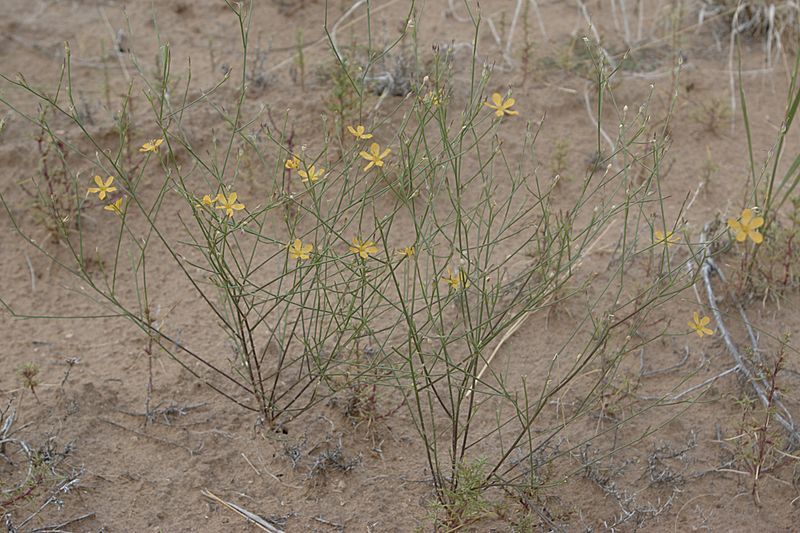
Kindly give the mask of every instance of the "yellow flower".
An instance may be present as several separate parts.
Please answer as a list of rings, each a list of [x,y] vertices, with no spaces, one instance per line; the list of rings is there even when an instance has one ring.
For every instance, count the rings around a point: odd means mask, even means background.
[[[313,250],[313,245],[309,243],[304,245],[300,239],[296,239],[289,247],[289,257],[298,261],[307,260],[310,258],[310,254]]]
[[[105,206],[104,205],[104,210],[110,211],[115,213],[120,216],[122,216],[122,205],[123,197],[120,197],[114,202]]]
[[[518,112],[510,109],[515,103],[515,99],[513,98],[503,99],[502,95],[498,93],[493,93],[491,97],[492,103],[484,102],[484,105],[495,110],[495,115],[498,117],[502,117],[505,115],[518,115]]]
[[[415,253],[415,248],[412,246],[407,246],[397,250],[396,254],[406,257],[412,257]]]
[[[317,171],[314,165],[311,165],[307,171],[299,170],[298,173],[301,177],[303,182],[309,182],[307,181],[315,182],[323,176],[325,169],[321,168]]]
[[[365,132],[365,127],[362,125],[357,125],[354,129],[351,125],[347,127],[348,131],[358,139],[366,140],[372,138],[373,135]]]
[[[98,193],[98,197],[100,200],[104,200],[107,194],[116,191],[116,187],[112,186],[114,178],[113,176],[108,176],[107,180],[104,183],[101,177],[96,175],[94,177],[94,181],[97,185],[97,187],[92,187],[88,188],[88,193],[95,194],[93,193]]]
[[[387,148],[381,154],[380,144],[372,142],[370,146],[369,152],[365,151],[361,151],[359,155],[369,162],[364,168],[364,171],[367,171],[374,166],[383,167],[384,163],[383,159],[392,151]]]
[[[764,224],[764,218],[759,216],[753,217],[753,213],[751,209],[747,208],[743,210],[739,221],[732,218],[728,220],[727,224],[735,233],[736,241],[743,242],[749,237],[754,243],[758,244],[763,241],[763,236],[756,230]]]
[[[423,100],[429,103],[433,107],[439,106],[442,102],[443,95],[441,90],[436,91],[430,90],[425,96]]]
[[[299,167],[300,162],[299,158],[295,155],[292,155],[292,158],[285,161],[285,168],[289,170],[298,169]]]
[[[158,139],[154,139],[148,142],[145,142],[139,150],[139,151],[143,153],[152,152],[157,152],[159,147],[163,142],[163,138]]]
[[[199,203],[196,203],[195,206],[196,207],[202,208],[203,206],[212,207],[217,200],[216,196],[213,197],[207,194],[205,194]]]
[[[355,236],[352,240],[352,246],[349,247],[349,251],[359,256],[363,259],[368,259],[369,256],[378,253],[378,249],[373,241],[363,241]]]
[[[462,284],[465,289],[469,287],[469,282],[467,278],[465,273],[461,271],[452,272],[449,266],[447,269],[447,276],[442,276],[442,280],[448,284],[452,289],[458,289]]]
[[[711,320],[709,316],[700,317],[698,312],[696,310],[693,314],[693,321],[688,322],[689,327],[696,332],[698,336],[702,338],[703,336],[707,335],[711,335],[715,332],[707,327]]]
[[[227,197],[222,193],[219,193],[216,198],[216,202],[220,205],[216,205],[216,209],[224,209],[228,217],[233,217],[234,212],[245,208],[244,204],[236,203],[237,197],[237,193],[233,192]]]
[[[665,243],[669,247],[676,243],[680,240],[680,236],[676,235],[670,231],[665,235],[663,231],[659,230],[654,230],[654,239],[656,244],[661,243]]]

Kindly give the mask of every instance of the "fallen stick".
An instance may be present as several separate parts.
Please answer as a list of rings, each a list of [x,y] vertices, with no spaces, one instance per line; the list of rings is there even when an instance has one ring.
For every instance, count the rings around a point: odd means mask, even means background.
[[[325,519],[320,516],[316,516],[318,517],[313,517],[314,520],[318,522],[323,524],[328,525],[342,531],[344,530],[344,526],[340,524],[329,521]]]
[[[270,523],[265,519],[235,504],[223,500],[206,489],[202,489],[201,493],[208,498],[220,504],[243,517],[256,525],[265,531],[272,533],[284,533],[283,530],[279,529]]]
[[[63,531],[65,527],[76,523],[83,520],[96,517],[94,512],[89,513],[85,514],[69,520],[60,524],[52,526],[48,526],[31,530],[31,533],[47,533],[54,532]]]
[[[739,371],[738,366],[734,366],[718,374],[707,379],[702,382],[687,389],[682,392],[672,396],[637,396],[638,399],[647,401],[672,402],[676,401],[693,392],[713,383],[717,380],[730,374]]]
[[[725,376],[738,370],[738,366],[734,366],[712,377],[707,379],[701,383],[697,385],[693,386],[678,394],[667,399],[670,401],[675,401],[699,389],[711,384],[717,380]]]
[[[711,274],[715,271],[724,283],[724,275],[711,257],[707,240],[708,225],[707,223],[700,235],[700,244],[702,252],[699,262],[696,258],[700,275],[706,290],[707,299],[718,329],[728,351],[733,358],[737,368],[744,376],[752,386],[765,408],[771,407],[766,391],[765,378],[756,370],[751,370],[725,325],[722,314],[719,309],[716,296],[711,283]],[[779,408],[773,413],[773,417],[782,425],[789,435],[792,450],[800,445],[800,433],[794,424],[791,414],[780,399],[780,396],[776,390],[773,397],[772,403]],[[746,315],[742,306],[737,304],[738,309],[747,330],[754,356],[758,354],[756,339],[749,320]],[[783,411],[782,415],[778,410]]]

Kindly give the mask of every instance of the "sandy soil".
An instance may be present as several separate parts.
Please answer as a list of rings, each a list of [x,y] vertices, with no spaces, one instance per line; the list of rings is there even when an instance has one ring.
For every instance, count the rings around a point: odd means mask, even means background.
[[[52,494],[46,481],[15,501],[0,492],[0,509],[18,523],[54,495],[58,499],[19,532],[91,515],[62,528],[69,531],[256,531],[243,518],[201,494],[204,488],[291,531],[403,531],[432,529],[432,485],[420,440],[399,395],[389,390],[379,393],[379,411],[392,414],[367,427],[346,417],[346,397],[335,397],[273,431],[257,426],[255,417],[210,391],[165,355],[155,357],[153,401],[161,414],[144,427],[143,409],[148,370],[142,335],[123,319],[15,319],[4,311],[0,315],[0,408],[13,401],[17,414],[15,435],[41,450],[61,474],[79,479],[69,492]],[[752,478],[728,451],[746,426],[747,385],[732,374],[715,382],[699,402],[666,404],[595,441],[586,453],[599,462],[583,472],[577,453],[570,465],[580,472],[566,484],[545,489],[536,504],[540,512],[524,527],[520,502],[499,491],[490,494],[500,507],[466,529],[477,531],[541,530],[690,531],[793,531],[800,520],[800,472],[790,459],[761,476],[759,506],[751,495]],[[223,2],[207,0],[162,2],[0,0],[0,73],[13,78],[19,71],[34,86],[53,87],[58,77],[66,40],[70,42],[78,104],[90,118],[94,135],[108,139],[114,136],[108,104],[117,105],[135,71],[127,54],[109,53],[118,31],[127,26],[125,45],[134,49],[146,71],[153,69],[158,39],[171,44],[173,67],[183,73],[191,57],[193,91],[212,88],[227,67],[241,63],[236,22]],[[748,172],[747,150],[739,107],[731,113],[727,37],[724,24],[696,25],[696,7],[687,1],[680,31],[671,33],[666,5],[650,0],[639,36],[637,15],[631,14],[633,60],[615,79],[613,107],[638,109],[652,89],[654,115],[669,106],[676,49],[684,56],[662,187],[674,219],[687,196],[695,199],[685,217],[687,234],[697,234],[705,222],[740,211]],[[487,24],[481,31],[479,58],[497,66],[488,90],[513,89],[520,115],[505,131],[508,151],[519,149],[526,124],[544,122],[537,144],[544,175],[560,144],[569,141],[564,178],[583,176],[596,151],[596,133],[584,103],[586,59],[579,51],[587,23],[572,2],[539,1],[546,37],[531,12],[532,65],[527,77],[519,65],[523,28],[517,28],[509,69]],[[297,139],[321,141],[320,119],[330,87],[323,70],[332,60],[323,29],[325,10],[322,1],[274,1],[257,2],[252,23],[250,52],[255,64],[246,108],[291,109]],[[734,366],[719,336],[703,340],[688,335],[666,336],[623,363],[616,378],[620,391],[572,430],[575,435],[597,433],[648,397],[686,389]],[[98,310],[70,277],[20,240],[5,212],[0,217],[0,296],[18,312],[39,315],[94,315]],[[786,99],[788,57],[767,69],[762,38],[742,41],[743,87],[747,93],[756,161],[763,161],[779,130]],[[541,375],[570,324],[567,309],[557,316],[534,316],[504,346],[493,364],[513,375]],[[0,137],[0,189],[17,216],[25,217],[28,199],[19,184],[39,167],[34,128],[2,106],[5,127]],[[151,276],[157,306],[167,314],[171,330],[211,350],[226,350],[226,343],[206,326],[203,305],[186,297],[186,286],[177,279],[166,261],[155,261]],[[424,58],[434,44],[469,42],[472,28],[459,1],[453,14],[444,0],[426,2],[417,45]],[[758,330],[776,336],[798,330],[797,292],[790,289],[779,297],[749,303],[748,312]],[[599,33],[612,52],[626,48],[608,1],[586,1]],[[683,331],[686,312],[697,304],[690,289],[654,314],[650,335],[669,322]],[[410,6],[402,0],[374,1],[373,14],[382,35],[393,34]],[[190,120],[200,147],[210,149],[219,119],[203,107]],[[513,17],[514,1],[485,0],[480,7],[504,36]],[[583,267],[601,280],[613,256],[617,235],[608,235]],[[782,384],[789,405],[800,416],[796,398],[800,360],[790,351]],[[22,388],[17,369],[30,361],[41,367],[36,397]],[[338,31],[341,40],[358,40],[364,32],[364,10],[358,9]],[[149,139],[145,96],[134,91],[135,135]],[[24,474],[19,453],[12,464],[0,460],[0,490]],[[306,66],[305,88],[298,83],[295,43],[302,28]],[[250,198],[269,193],[260,176],[252,176],[239,193]],[[580,379],[549,415],[555,418],[580,397]],[[36,104],[5,84],[0,93],[31,113]],[[609,459],[593,455],[658,427]],[[711,128],[708,108],[719,103],[730,114]],[[567,203],[581,182],[565,178],[561,193]],[[456,78],[469,63],[469,51],[455,52]],[[351,4],[334,0],[328,8],[336,20]],[[233,85],[220,89],[218,103],[236,98]],[[712,176],[698,189],[710,158],[716,166]],[[323,473],[313,466],[328,457],[336,458]],[[41,233],[37,237],[57,255],[63,253]],[[466,89],[455,83],[453,100],[465,97]],[[614,110],[610,109],[606,128],[613,132]]]

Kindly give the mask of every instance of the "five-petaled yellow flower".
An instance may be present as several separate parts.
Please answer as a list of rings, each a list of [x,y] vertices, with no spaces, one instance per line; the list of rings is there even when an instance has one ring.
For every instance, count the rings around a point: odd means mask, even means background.
[[[364,171],[367,171],[374,166],[383,167],[384,163],[383,159],[392,151],[387,148],[381,154],[380,144],[372,142],[368,151],[361,151],[359,155],[369,162],[364,168]]]
[[[296,155],[292,155],[292,158],[285,161],[285,168],[289,170],[298,169],[300,164],[300,160],[299,159]]]
[[[310,259],[310,254],[313,250],[313,246],[311,243],[303,244],[300,239],[296,239],[289,247],[289,257],[296,260],[301,261]]]
[[[412,246],[405,246],[405,247],[398,249],[396,253],[399,255],[406,257],[412,257],[415,253],[415,248]]]
[[[88,188],[88,193],[95,194],[93,193],[98,193],[98,197],[100,200],[104,200],[107,194],[116,191],[116,187],[112,186],[114,178],[113,176],[108,176],[107,180],[104,183],[101,177],[96,175],[94,177],[94,181],[97,185],[97,187],[92,187]]]
[[[237,193],[233,192],[226,197],[222,192],[217,195],[216,202],[220,205],[216,205],[216,209],[224,209],[228,217],[233,217],[234,211],[238,211],[245,208],[244,204],[236,203],[237,197]]]
[[[754,243],[758,244],[763,241],[763,236],[756,230],[764,224],[764,219],[760,216],[753,217],[753,211],[748,208],[743,210],[739,221],[732,218],[728,220],[727,224],[735,233],[735,237],[738,242],[743,242],[749,237]]]
[[[465,289],[469,287],[469,282],[467,278],[465,273],[461,271],[452,272],[452,270],[448,267],[446,276],[442,276],[442,280],[448,284],[450,288],[455,289],[459,289],[462,285]]]
[[[207,194],[203,196],[202,200],[202,204],[206,206],[213,206],[213,204],[217,201],[216,197],[212,198],[210,195]]]
[[[366,133],[364,125],[358,125],[354,128],[353,126],[347,126],[348,131],[354,136],[358,139],[365,140],[372,138],[373,135],[369,133]]]
[[[154,139],[148,142],[145,142],[139,150],[139,151],[143,153],[152,152],[157,152],[159,147],[163,142],[163,138],[158,139]]]
[[[105,206],[104,205],[104,210],[110,211],[115,213],[120,216],[122,216],[122,205],[123,197],[120,197],[114,202]]]
[[[513,98],[504,99],[500,93],[493,93],[491,97],[492,103],[484,102],[484,105],[495,110],[495,115],[498,117],[502,117],[505,115],[518,115],[518,112],[510,109],[515,103],[515,99]]]
[[[308,171],[300,170],[299,169],[298,173],[301,177],[303,183],[308,181],[315,182],[321,178],[325,171],[324,167],[317,170],[315,166],[313,165],[308,168]]]
[[[352,246],[349,247],[349,251],[353,253],[366,260],[371,255],[378,253],[378,249],[373,241],[363,241],[355,236],[352,240]]]
[[[693,321],[688,322],[689,327],[700,337],[707,335],[711,335],[715,332],[706,326],[711,322],[711,319],[709,316],[700,317],[698,312],[694,310],[693,317]]]
[[[662,230],[654,230],[654,239],[656,244],[663,243],[669,247],[676,243],[680,240],[680,236],[676,235],[670,231],[665,234]]]

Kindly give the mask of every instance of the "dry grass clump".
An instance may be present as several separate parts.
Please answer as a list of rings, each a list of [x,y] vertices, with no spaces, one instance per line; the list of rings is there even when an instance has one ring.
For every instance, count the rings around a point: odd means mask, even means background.
[[[701,10],[701,20],[708,16],[720,16],[729,25],[731,33],[735,35],[745,35],[761,39],[766,39],[765,46],[770,54],[773,50],[793,52],[797,50],[800,33],[800,4],[795,0],[772,1],[766,0],[704,0]]]

